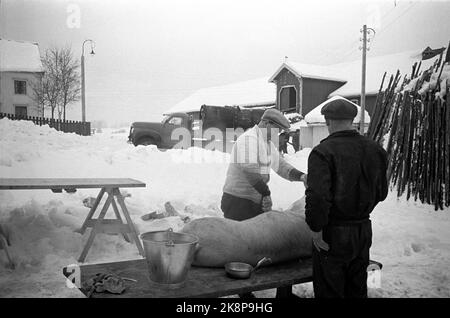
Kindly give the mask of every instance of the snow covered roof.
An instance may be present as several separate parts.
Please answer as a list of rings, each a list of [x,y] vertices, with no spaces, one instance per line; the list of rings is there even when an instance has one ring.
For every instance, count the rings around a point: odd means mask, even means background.
[[[38,44],[29,42],[9,40],[3,39],[0,38],[0,71],[30,72],[45,72],[41,62]]]
[[[358,111],[357,115],[354,120],[353,123],[358,123],[360,122],[361,112],[361,107],[343,97],[339,96],[335,96],[328,99],[320,104],[312,110],[306,115],[304,120],[309,124],[320,124],[325,123],[325,119],[321,112],[322,107],[334,100],[341,99],[346,100],[356,106]],[[367,111],[365,109],[365,115],[364,122],[366,123],[370,123],[370,117]]]
[[[301,77],[317,79],[328,80],[340,82],[346,82],[347,80],[343,78],[347,75],[344,73],[337,72],[328,66],[320,65],[305,64],[293,62],[284,62],[269,80],[271,82],[273,82],[276,76],[285,68],[286,68],[298,77]]]
[[[366,94],[370,95],[378,93],[384,73],[388,72],[384,84],[384,88],[387,86],[390,75],[395,75],[398,69],[402,75],[410,75],[412,71],[412,67],[415,62],[420,62],[421,58],[421,50],[416,50],[412,51],[407,51],[394,54],[366,58]],[[348,79],[347,83],[335,91],[330,94],[330,96],[356,96],[361,94],[361,60],[356,60],[356,61],[331,65],[330,68],[342,74]],[[427,60],[423,60],[420,70],[424,70],[430,67],[440,55]]]
[[[276,88],[273,84],[268,82],[268,77],[264,77],[226,85],[200,89],[165,112],[165,114],[180,112],[199,111],[202,105],[226,106],[242,105],[275,105]]]
[[[330,96],[358,96],[361,92],[361,59],[353,61],[329,65],[318,65],[304,64],[292,62],[284,62],[269,80],[272,82],[277,75],[285,68],[289,70],[296,76],[301,77],[344,82],[346,83],[335,91],[330,94]],[[399,69],[402,76],[411,73],[414,62],[420,62],[422,50],[413,50],[392,54],[373,57],[368,56],[366,63],[366,94],[369,95],[378,93],[384,72],[387,72],[387,76],[394,75]],[[422,61],[421,71],[428,68],[439,58],[439,54],[437,57]],[[387,83],[389,77],[385,81],[385,86]]]

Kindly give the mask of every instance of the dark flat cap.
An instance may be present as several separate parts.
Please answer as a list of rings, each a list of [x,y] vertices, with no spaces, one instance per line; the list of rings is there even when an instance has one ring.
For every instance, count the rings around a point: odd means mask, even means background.
[[[282,129],[288,129],[290,128],[290,124],[287,118],[279,111],[275,109],[270,109],[266,110],[261,118],[261,120],[266,120],[270,121],[281,128]]]
[[[356,106],[345,98],[340,97],[338,98],[331,98],[328,103],[323,106],[321,110],[321,114],[325,116],[326,119],[354,119],[356,116],[358,111]]]

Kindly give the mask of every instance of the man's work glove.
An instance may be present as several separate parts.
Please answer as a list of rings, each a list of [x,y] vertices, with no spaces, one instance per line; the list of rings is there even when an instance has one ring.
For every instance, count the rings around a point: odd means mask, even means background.
[[[272,209],[272,201],[270,195],[268,196],[263,196],[262,199],[262,208],[263,212],[271,211]]]
[[[329,246],[323,239],[322,235],[322,231],[317,232],[311,231],[313,243],[316,249],[320,252],[320,249],[327,251],[329,250]]]

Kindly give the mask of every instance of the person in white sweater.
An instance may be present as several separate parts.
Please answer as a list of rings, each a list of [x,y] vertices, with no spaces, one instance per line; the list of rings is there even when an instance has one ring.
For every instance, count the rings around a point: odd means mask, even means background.
[[[230,163],[228,169],[222,197],[221,206],[225,218],[241,221],[254,217],[262,213],[272,209],[272,201],[269,188],[267,184],[270,179],[270,171],[273,170],[282,177],[290,181],[303,181],[306,186],[307,175],[286,162],[274,145],[273,141],[277,142],[280,131],[284,130],[288,130],[290,126],[289,122],[283,114],[275,109],[270,109],[265,111],[259,123],[248,130],[238,138],[232,150]]]

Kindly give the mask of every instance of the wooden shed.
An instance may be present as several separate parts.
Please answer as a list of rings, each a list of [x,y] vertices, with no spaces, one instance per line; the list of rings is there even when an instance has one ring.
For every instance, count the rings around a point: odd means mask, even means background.
[[[346,80],[339,78],[325,66],[285,62],[280,67],[268,81],[276,84],[276,104],[278,109],[284,112],[296,112],[304,116],[308,113],[316,106],[328,98],[330,93],[336,90],[340,87],[345,84]]]

